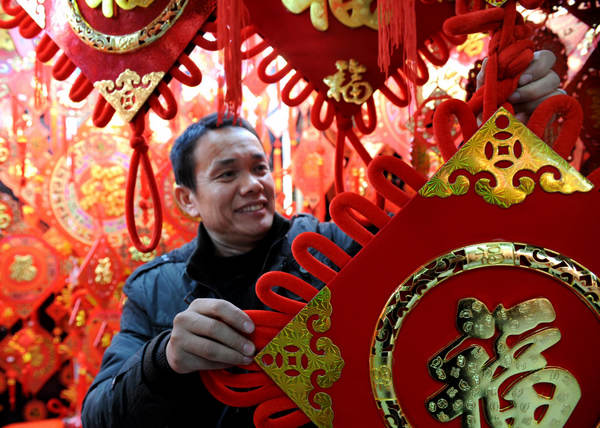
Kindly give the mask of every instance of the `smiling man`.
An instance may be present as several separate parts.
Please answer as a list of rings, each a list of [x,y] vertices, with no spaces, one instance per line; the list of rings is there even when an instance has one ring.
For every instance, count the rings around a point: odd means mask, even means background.
[[[302,214],[288,220],[275,213],[274,184],[267,157],[254,129],[244,120],[235,121],[228,116],[218,125],[217,114],[212,114],[191,125],[175,142],[170,154],[177,185],[175,195],[179,205],[189,216],[202,218],[195,241],[160,257],[136,270],[127,281],[124,290],[128,297],[121,319],[121,329],[105,353],[102,366],[85,399],[82,418],[85,427],[247,427],[252,426],[252,409],[236,409],[225,406],[208,394],[196,372],[249,363],[256,351],[253,343],[244,336],[255,329],[244,309],[264,309],[253,288],[257,280],[264,272],[277,270],[291,273],[318,287],[322,284],[299,267],[291,254],[291,243],[298,234],[307,231],[321,233],[352,255],[361,248],[332,223],[319,223],[314,217]],[[321,258],[323,262],[333,267],[328,260]]]

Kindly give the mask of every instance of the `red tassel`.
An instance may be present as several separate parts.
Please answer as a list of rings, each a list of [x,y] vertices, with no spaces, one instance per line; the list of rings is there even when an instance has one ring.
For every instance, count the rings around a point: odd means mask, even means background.
[[[417,40],[416,25],[415,0],[380,0],[378,3],[379,40],[378,41],[378,63],[381,70],[387,74],[393,53],[402,43],[405,58],[409,64],[416,64],[417,58]]]
[[[244,24],[246,12],[241,0],[218,0],[217,7],[217,40],[219,49],[223,49],[223,58],[227,90],[224,101],[229,113],[234,114],[237,118],[242,101],[241,72],[241,62],[242,58],[241,49],[241,30]]]

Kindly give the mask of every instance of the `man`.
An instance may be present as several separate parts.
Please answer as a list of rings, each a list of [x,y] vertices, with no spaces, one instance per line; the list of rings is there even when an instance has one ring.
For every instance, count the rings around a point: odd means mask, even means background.
[[[128,299],[123,309],[121,328],[104,355],[102,366],[85,399],[82,420],[86,428],[105,427],[245,427],[252,426],[252,410],[227,408],[209,395],[196,372],[249,363],[257,349],[244,336],[254,330],[254,324],[242,310],[263,308],[254,291],[255,282],[264,272],[277,270],[291,273],[318,287],[322,284],[298,266],[291,253],[291,243],[298,234],[309,230],[324,235],[350,254],[356,253],[360,247],[331,223],[320,223],[312,216],[300,215],[289,221],[274,212],[274,185],[265,153],[255,131],[245,120],[235,124],[230,116],[217,125],[217,116],[213,114],[190,126],[176,141],[171,152],[171,160],[176,179],[176,200],[189,216],[202,218],[197,240],[160,257],[136,270],[123,287]],[[537,56],[525,73],[530,75],[519,90],[521,106],[530,105],[555,92],[558,81],[550,70],[555,56],[544,54]]]

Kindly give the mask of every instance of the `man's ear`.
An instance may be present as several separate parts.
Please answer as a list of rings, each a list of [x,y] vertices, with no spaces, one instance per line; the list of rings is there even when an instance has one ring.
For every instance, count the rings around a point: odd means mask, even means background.
[[[174,190],[175,200],[180,210],[186,215],[191,218],[196,218],[200,217],[200,213],[197,206],[196,202],[196,198],[193,191],[187,187],[179,185],[176,186]]]

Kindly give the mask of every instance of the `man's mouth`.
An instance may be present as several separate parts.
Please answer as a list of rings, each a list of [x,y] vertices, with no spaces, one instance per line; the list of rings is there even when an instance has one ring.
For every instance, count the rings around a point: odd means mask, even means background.
[[[245,213],[258,211],[265,207],[265,203],[254,203],[256,204],[247,205],[235,211],[242,213]]]

